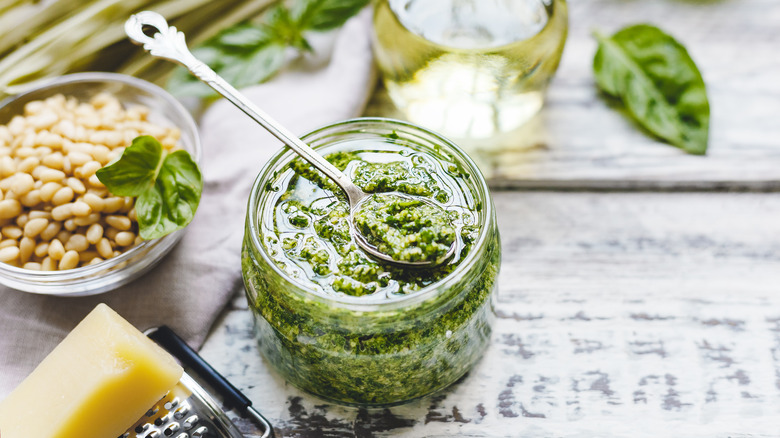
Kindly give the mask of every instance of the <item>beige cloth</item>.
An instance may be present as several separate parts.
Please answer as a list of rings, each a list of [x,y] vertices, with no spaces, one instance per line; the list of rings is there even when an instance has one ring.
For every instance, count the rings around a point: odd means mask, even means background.
[[[204,191],[198,212],[181,241],[156,268],[131,284],[107,293],[85,298],[63,298],[40,296],[16,291],[0,286],[0,401],[14,388],[96,304],[105,302],[141,330],[166,323],[194,346],[200,346],[216,318],[233,294],[243,289],[239,253],[243,234],[247,200],[252,183],[267,159],[280,148],[281,144],[224,99],[210,107],[202,117],[200,127],[204,151],[201,167],[204,175]],[[315,54],[295,61],[271,82],[245,90],[245,94],[268,113],[295,133],[300,135],[322,125],[360,115],[374,82],[369,40],[370,18],[366,9],[338,31],[325,35],[313,35],[311,42],[315,48]]]

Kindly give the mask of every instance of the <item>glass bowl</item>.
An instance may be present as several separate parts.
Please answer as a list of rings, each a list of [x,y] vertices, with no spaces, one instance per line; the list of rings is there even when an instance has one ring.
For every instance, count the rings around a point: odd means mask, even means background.
[[[7,124],[13,116],[23,113],[24,106],[27,102],[44,99],[57,94],[75,97],[83,102],[102,92],[107,92],[118,98],[123,105],[143,105],[149,109],[148,120],[158,125],[179,127],[181,134],[179,146],[189,152],[197,163],[201,158],[201,146],[195,122],[189,113],[174,97],[158,86],[136,78],[116,73],[90,72],[62,76],[25,93],[0,101],[0,124]],[[158,239],[143,242],[119,255],[95,264],[62,271],[36,271],[17,267],[0,262],[0,284],[22,291],[55,296],[83,296],[96,294],[117,288],[139,277],[151,269],[169,252],[182,236],[183,229]]]
[[[332,152],[369,151],[366,155],[379,162],[410,161],[417,170],[427,165],[416,160],[424,155],[447,166],[429,168],[431,173],[443,178],[443,173],[460,175],[452,197],[466,200],[462,205],[476,206],[470,225],[476,229],[467,252],[458,254],[459,264],[442,274],[433,273],[433,282],[422,282],[417,290],[406,294],[380,291],[360,296],[325,290],[322,283],[314,283],[309,275],[282,257],[283,251],[273,233],[281,227],[278,217],[285,208],[276,202],[285,198],[293,173],[288,166],[297,156],[285,148],[268,162],[255,181],[249,200],[242,257],[242,269],[249,306],[254,315],[256,336],[261,354],[290,383],[322,398],[346,405],[374,407],[395,405],[419,398],[450,385],[466,373],[479,359],[489,345],[500,258],[500,244],[493,204],[485,181],[473,161],[455,145],[437,134],[409,123],[379,118],[364,118],[335,123],[301,137],[322,155]],[[308,193],[311,186],[304,183],[295,193]],[[307,241],[312,231],[306,228],[300,241]],[[442,187],[454,188],[442,179]],[[407,271],[400,274],[427,275]],[[398,146],[411,153],[399,152]]]

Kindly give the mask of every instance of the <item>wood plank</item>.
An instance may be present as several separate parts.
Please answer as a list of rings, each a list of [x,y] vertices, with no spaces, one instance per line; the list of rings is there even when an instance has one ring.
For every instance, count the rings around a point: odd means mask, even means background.
[[[780,112],[780,58],[776,49],[780,44],[780,2],[768,0],[681,1],[675,0],[570,0],[570,33],[558,73],[549,89],[547,104],[541,113],[520,131],[488,142],[457,141],[470,152],[495,187],[526,188],[544,187],[565,188],[620,188],[635,189],[680,187],[701,189],[729,187],[756,190],[780,190],[780,126],[776,116]],[[707,157],[691,156],[655,140],[644,132],[617,107],[599,94],[594,83],[591,66],[596,44],[590,34],[595,28],[609,34],[626,25],[640,22],[655,23],[685,44],[707,82],[711,110],[710,146]],[[366,111],[370,115],[398,116],[381,86]]]
[[[383,410],[352,409],[333,405],[303,393],[283,381],[258,355],[244,298],[238,295],[202,349],[202,354],[250,397],[277,428],[278,436],[305,437],[328,436],[572,436],[706,436],[710,437],[775,436],[780,429],[776,415],[780,408],[780,220],[780,194],[706,194],[499,192],[494,195],[502,238],[503,256],[497,317],[492,343],[484,358],[464,379],[443,392],[406,405]],[[258,433],[250,421],[236,420],[249,436]]]

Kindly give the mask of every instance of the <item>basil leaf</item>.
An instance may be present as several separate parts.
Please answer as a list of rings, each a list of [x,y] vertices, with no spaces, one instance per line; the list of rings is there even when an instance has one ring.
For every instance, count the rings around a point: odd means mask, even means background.
[[[208,40],[203,45],[192,50],[194,56],[207,64],[234,87],[240,88],[264,82],[270,78],[283,66],[285,59],[285,45],[276,30],[268,26],[243,23],[225,30]],[[180,67],[175,70],[165,87],[175,96],[217,97],[216,92],[189,73],[187,69]]]
[[[225,47],[233,47],[239,49],[249,49],[266,44],[274,39],[273,33],[267,28],[254,25],[247,23],[240,23],[227,29],[219,35],[219,43]]]
[[[166,156],[158,173],[155,184],[140,195],[137,200],[135,205],[139,226],[139,234],[143,239],[148,240],[161,237],[179,229],[183,228],[191,222],[197,209],[202,191],[202,177],[197,165],[186,151],[179,150]]]
[[[353,16],[369,3],[371,0],[309,0],[299,3],[295,11],[294,15],[300,29],[323,31],[334,29],[344,24],[346,20]]]
[[[624,28],[610,37],[597,35],[599,46],[594,59],[593,67],[597,85],[607,93],[620,99],[635,119],[650,132],[691,154],[705,154],[707,149],[710,111],[704,82],[698,69],[684,47],[672,37],[656,27],[644,24]]]
[[[268,79],[282,67],[285,60],[285,47],[279,44],[269,44],[255,51],[248,57],[224,66],[220,72],[221,76],[235,87],[240,88],[264,82]]]
[[[112,194],[119,196],[131,196],[138,197],[135,204],[140,236],[146,240],[161,237],[186,226],[192,221],[200,199],[203,185],[201,173],[196,163],[186,151],[180,150],[166,154],[161,145],[153,136],[141,136],[136,138],[117,161],[97,170],[96,175]]]
[[[139,136],[133,140],[131,145],[124,150],[122,156],[116,161],[100,169],[96,173],[97,177],[109,190],[113,194],[119,196],[138,196],[154,184],[157,168],[162,158],[162,145],[152,136]]]

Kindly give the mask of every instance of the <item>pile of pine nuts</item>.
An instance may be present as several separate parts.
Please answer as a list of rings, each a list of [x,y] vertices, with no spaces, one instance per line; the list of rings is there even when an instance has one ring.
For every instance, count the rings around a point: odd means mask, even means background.
[[[179,129],[158,126],[148,121],[149,109],[143,106],[123,107],[115,96],[102,93],[85,102],[59,95],[25,104],[24,115],[17,115],[6,125],[0,126],[0,262],[32,270],[65,270],[96,263],[118,255],[140,242],[133,198],[112,196],[94,173],[121,154],[138,135],[152,135],[168,150],[174,150],[180,136]]]

